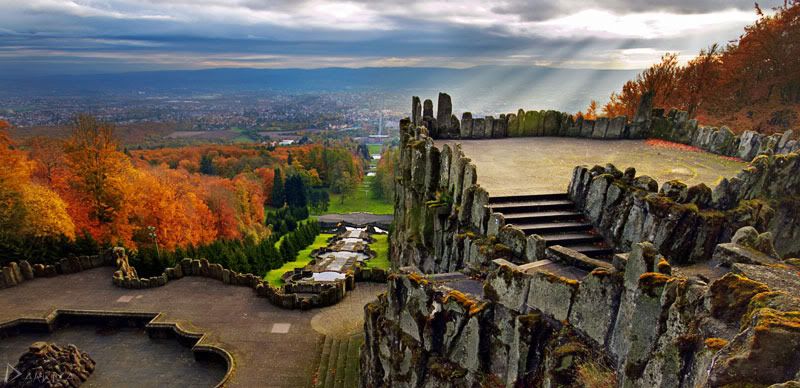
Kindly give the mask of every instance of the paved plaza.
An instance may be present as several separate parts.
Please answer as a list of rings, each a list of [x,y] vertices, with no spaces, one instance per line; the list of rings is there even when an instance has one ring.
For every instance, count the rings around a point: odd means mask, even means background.
[[[323,334],[340,334],[362,331],[363,305],[385,289],[385,284],[360,283],[340,304],[330,308],[308,311],[286,310],[273,306],[265,299],[256,297],[252,289],[227,285],[212,279],[197,277],[185,277],[158,288],[133,290],[117,288],[111,284],[112,268],[104,267],[73,274],[29,281],[15,287],[0,290],[0,323],[24,317],[44,317],[55,309],[100,310],[126,312],[163,312],[160,321],[181,322],[185,327],[208,334],[204,343],[218,345],[233,355],[235,362],[235,371],[229,382],[231,386],[254,387],[297,387],[306,385],[316,366]],[[191,352],[174,342],[175,349],[191,358]],[[174,362],[174,350],[163,354],[166,361]],[[151,354],[160,352],[162,344],[154,342]],[[148,351],[144,345],[136,344],[138,351]],[[18,339],[0,339],[9,345]],[[127,372],[119,369],[120,378]],[[314,318],[318,315],[334,319]],[[104,367],[98,362],[98,371]],[[86,349],[92,357],[91,347]]]
[[[435,140],[437,146],[460,143],[465,154],[477,167],[478,183],[493,196],[561,193],[566,192],[574,166],[612,163],[621,170],[631,166],[637,168],[637,175],[649,175],[661,184],[672,179],[679,179],[690,185],[703,183],[713,188],[721,178],[733,176],[745,167],[745,163],[709,153],[658,147],[647,144],[644,140],[598,140],[552,137],[530,137],[480,140]]]

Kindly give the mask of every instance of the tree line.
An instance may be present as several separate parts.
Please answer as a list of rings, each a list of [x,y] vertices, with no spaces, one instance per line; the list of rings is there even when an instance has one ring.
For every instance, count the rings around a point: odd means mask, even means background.
[[[754,24],[747,26],[740,37],[724,46],[714,44],[684,65],[679,64],[677,53],[664,54],[661,61],[640,73],[636,78],[627,82],[619,92],[612,93],[609,102],[602,106],[593,100],[586,112],[581,113],[584,117],[593,118],[601,114],[611,117],[621,115],[633,118],[641,96],[648,91],[653,93],[654,106],[668,109],[673,107],[687,111],[690,116],[707,125],[728,125],[736,132],[751,129],[767,134],[784,131],[796,127],[800,121],[800,34],[800,1],[792,0],[777,8],[771,13],[766,13],[756,3],[755,10],[759,18]]]

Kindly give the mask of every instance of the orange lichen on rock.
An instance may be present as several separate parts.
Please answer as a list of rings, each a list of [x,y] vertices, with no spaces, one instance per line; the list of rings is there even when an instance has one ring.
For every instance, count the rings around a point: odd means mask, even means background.
[[[781,312],[770,308],[764,308],[759,311],[755,331],[766,331],[778,329],[782,329],[796,332],[800,332],[800,311]]]
[[[486,307],[486,303],[481,303],[477,301],[472,299],[468,296],[462,292],[455,290],[450,290],[444,297],[442,301],[443,303],[447,303],[451,299],[455,301],[460,305],[467,309],[470,315],[474,315],[481,311]]]
[[[717,351],[721,349],[727,345],[728,341],[722,338],[707,338],[704,342],[705,346],[710,350]]]
[[[642,274],[639,278],[639,288],[648,295],[652,297],[656,297],[660,295],[655,293],[655,289],[662,287],[668,283],[672,278],[669,276],[659,273],[651,272]]]
[[[670,275],[671,275],[671,266],[667,260],[664,258],[662,256],[657,265],[657,269],[659,273]]]
[[[560,283],[565,284],[573,288],[577,288],[579,286],[579,282],[575,280],[556,275],[549,272],[541,271],[543,272],[537,272],[537,274],[545,279],[551,283]]]
[[[414,283],[420,285],[426,285],[430,282],[421,275],[416,273],[411,273],[407,275],[408,279]]]
[[[760,293],[769,291],[768,287],[762,283],[756,282],[738,274],[729,273],[712,284],[710,288],[711,298],[711,311],[713,316],[738,322],[741,317],[746,311],[748,305],[753,297]]]

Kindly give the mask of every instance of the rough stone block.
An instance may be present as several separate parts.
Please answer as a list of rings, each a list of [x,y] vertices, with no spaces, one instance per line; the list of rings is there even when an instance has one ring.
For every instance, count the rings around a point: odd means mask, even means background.
[[[776,264],[780,262],[768,256],[763,253],[751,248],[733,243],[726,243],[722,244],[718,244],[715,249],[712,257],[723,265],[730,266],[736,263],[767,265]]]
[[[539,235],[533,234],[535,235],[528,236],[526,240],[526,244],[525,255],[528,262],[533,262],[544,259],[546,256],[545,252],[546,248],[546,240]]]
[[[582,280],[578,288],[570,313],[569,320],[575,327],[583,332],[601,346],[605,346],[614,324],[623,288],[621,274],[614,270],[598,269],[593,271]]]
[[[594,125],[591,137],[597,139],[601,139],[605,137],[609,123],[609,119],[605,117],[602,117],[597,119]]]
[[[546,314],[550,315],[557,320],[567,320],[574,295],[578,286],[578,282],[574,280],[565,278],[548,272],[540,271],[542,272],[535,272],[531,277],[529,290],[526,302],[528,306],[539,310]]]
[[[26,280],[32,280],[34,277],[34,273],[33,269],[31,265],[28,261],[24,260],[22,260],[21,262],[20,260],[19,268],[22,275],[22,278]]]
[[[596,268],[600,268],[608,270],[613,269],[613,265],[604,261],[593,259],[581,253],[569,248],[557,245],[546,248],[546,257],[552,261],[565,263],[565,264],[586,270],[593,270]]]
[[[496,263],[498,268],[490,274],[486,282],[485,288],[486,290],[485,294],[487,298],[517,312],[522,312],[526,310],[525,305],[527,301],[531,276],[519,271],[516,266],[507,262]]]

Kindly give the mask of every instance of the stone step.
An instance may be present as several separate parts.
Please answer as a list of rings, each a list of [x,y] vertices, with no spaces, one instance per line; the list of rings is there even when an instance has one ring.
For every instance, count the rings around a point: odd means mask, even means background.
[[[527,201],[513,202],[490,205],[491,211],[507,215],[517,213],[546,211],[567,210],[574,210],[574,203],[567,200],[546,200],[544,201]]]
[[[535,194],[523,195],[501,196],[494,196],[490,197],[489,202],[490,205],[506,203],[521,202],[528,202],[562,200],[568,200],[568,193],[556,193],[554,194]]]
[[[316,374],[316,381],[314,385],[316,387],[322,387],[324,386],[328,368],[328,364],[330,357],[332,343],[332,339],[328,336],[325,336],[324,342],[321,353],[320,362]]]
[[[590,230],[594,227],[590,223],[579,221],[569,221],[565,222],[549,222],[539,223],[519,224],[515,224],[516,227],[523,231],[526,235],[539,234],[549,234],[573,232],[586,231]]]
[[[349,339],[343,339],[339,341],[338,354],[335,366],[334,375],[335,376],[334,381],[333,388],[344,388],[344,384],[346,375],[346,368],[348,355]]]
[[[364,334],[356,334],[351,336],[348,342],[348,355],[346,365],[346,369],[344,387],[357,387],[359,383],[360,373],[360,350],[364,340]]]
[[[566,246],[578,245],[590,243],[600,242],[604,241],[601,235],[591,233],[592,232],[576,233],[548,234],[541,234],[540,236],[545,239],[547,246],[559,245]]]
[[[522,224],[543,222],[552,221],[570,221],[583,219],[584,217],[582,213],[572,210],[559,210],[555,211],[545,211],[533,212],[515,213],[509,214],[503,213],[505,220],[507,224]]]
[[[567,248],[569,248],[590,257],[598,259],[609,259],[614,255],[614,250],[608,246],[604,243],[601,244],[589,244],[571,245]]]
[[[341,345],[341,341],[334,339],[331,346],[330,356],[326,367],[324,384],[322,386],[325,388],[334,388],[336,379],[336,369],[338,361],[339,352],[339,348]]]

